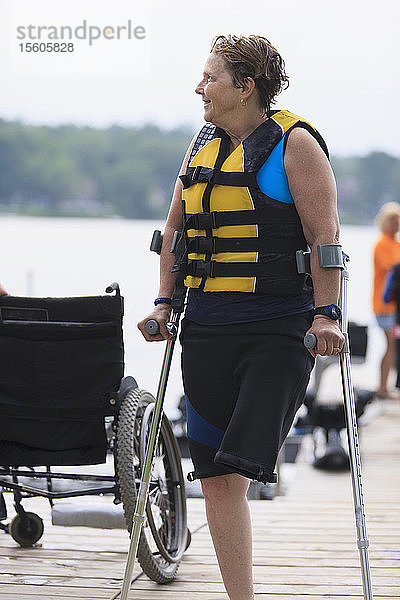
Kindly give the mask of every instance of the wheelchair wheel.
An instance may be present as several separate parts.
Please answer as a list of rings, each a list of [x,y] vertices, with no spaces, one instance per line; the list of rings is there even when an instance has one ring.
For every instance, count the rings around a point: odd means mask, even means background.
[[[162,557],[169,562],[178,562],[187,546],[187,529],[185,539],[183,539],[186,527],[186,504],[184,490],[184,483],[179,452],[175,438],[169,422],[164,415],[159,438],[155,451],[152,470],[150,478],[149,497],[146,508],[147,520],[155,543]],[[140,463],[144,465],[147,444],[154,413],[154,403],[150,403],[146,407],[142,418],[140,440]]]
[[[29,547],[33,545],[42,537],[44,529],[43,520],[36,513],[26,512],[22,515],[17,514],[11,522],[9,526],[9,532],[13,539],[22,547]]]
[[[186,505],[184,483],[179,454],[171,428],[165,416],[162,421],[159,439],[155,449],[155,458],[150,478],[149,497],[146,509],[147,518],[140,537],[138,549],[138,561],[147,576],[158,583],[168,583],[174,579],[187,542]],[[128,390],[121,404],[118,420],[117,435],[117,476],[128,530],[131,531],[138,486],[141,474],[141,466],[144,460],[144,446],[151,422],[153,412],[154,400],[153,396],[147,392],[136,388]]]

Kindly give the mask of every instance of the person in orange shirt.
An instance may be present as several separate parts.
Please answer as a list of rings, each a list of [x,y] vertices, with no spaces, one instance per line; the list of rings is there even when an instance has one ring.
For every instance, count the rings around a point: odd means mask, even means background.
[[[383,329],[387,343],[386,350],[380,365],[380,383],[376,395],[382,398],[389,398],[393,397],[387,388],[387,382],[390,371],[395,362],[395,343],[392,331],[395,323],[395,302],[384,303],[384,294],[388,272],[400,261],[400,241],[396,238],[400,228],[400,204],[396,202],[390,202],[383,205],[376,216],[375,222],[382,232],[380,237],[375,245],[373,254],[374,264],[373,309],[378,325]]]

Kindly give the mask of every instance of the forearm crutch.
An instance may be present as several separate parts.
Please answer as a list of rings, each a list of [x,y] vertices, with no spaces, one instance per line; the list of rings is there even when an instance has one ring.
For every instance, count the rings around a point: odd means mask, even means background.
[[[153,418],[147,445],[145,459],[134,512],[132,530],[129,549],[126,562],[124,577],[120,594],[121,600],[127,600],[132,581],[132,575],[140,537],[145,519],[145,514],[150,482],[150,477],[154,455],[154,451],[157,444],[161,426],[165,393],[177,334],[180,315],[179,313],[173,313],[170,321],[167,326],[171,336],[166,345],[161,371]],[[146,329],[148,333],[153,334],[159,331],[157,321],[150,320],[146,324]]]
[[[151,471],[156,447],[161,428],[165,395],[179,324],[180,317],[183,311],[186,292],[180,274],[178,274],[172,299],[172,311],[170,320],[167,324],[167,328],[171,336],[167,341],[162,364],[152,422],[146,449],[145,458],[133,518],[129,549],[126,562],[124,577],[121,590],[114,595],[111,600],[114,600],[120,596],[121,600],[127,600],[132,582],[132,575],[140,537],[145,519],[145,513],[149,490]],[[160,231],[155,231],[150,249],[160,254],[162,241],[162,237]],[[145,326],[146,332],[152,335],[159,333],[159,323],[152,319],[146,322]],[[182,554],[174,556],[177,561],[181,559]],[[177,242],[174,237],[174,244]]]
[[[348,441],[351,472],[357,536],[357,544],[359,551],[362,575],[363,591],[365,600],[373,600],[368,552],[369,542],[367,536],[365,513],[362,485],[361,464],[356,414],[354,392],[352,382],[348,328],[348,291],[349,273],[346,267],[349,257],[344,253],[340,245],[319,245],[318,250],[319,267],[324,268],[341,268],[341,305],[342,315],[341,326],[345,341],[343,348],[339,355]],[[307,348],[316,347],[317,341],[315,334],[307,334],[304,339],[304,343]],[[311,272],[305,267],[306,263],[304,253],[301,257],[298,253],[298,267],[300,262],[299,272],[303,268],[303,272]]]

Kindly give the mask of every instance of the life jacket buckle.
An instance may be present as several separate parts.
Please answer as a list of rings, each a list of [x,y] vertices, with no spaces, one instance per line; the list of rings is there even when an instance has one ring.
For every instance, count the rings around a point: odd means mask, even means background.
[[[185,231],[192,229],[198,230],[218,228],[217,218],[219,214],[217,210],[210,213],[208,212],[202,212],[194,213],[188,216],[185,223],[184,227]]]
[[[208,168],[204,168],[203,171],[203,179],[208,183],[213,184],[214,178],[216,174],[216,170],[214,168],[210,169]]]
[[[194,169],[194,170],[191,177],[191,181],[194,183],[196,183],[199,177],[202,167],[199,165],[197,165]]]
[[[189,274],[195,277],[210,277],[210,278],[214,277],[213,270],[214,261],[191,260],[188,261],[190,265]]]
[[[198,253],[213,253],[214,251],[214,238],[210,237],[200,236],[193,239],[195,239],[196,240],[194,245],[195,247],[195,251]]]
[[[198,214],[194,215],[194,220],[196,224],[196,229],[209,229],[212,223],[212,218],[210,213],[196,213]]]

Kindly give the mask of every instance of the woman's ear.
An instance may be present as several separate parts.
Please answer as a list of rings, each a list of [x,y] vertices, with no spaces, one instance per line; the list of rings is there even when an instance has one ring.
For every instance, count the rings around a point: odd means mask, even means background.
[[[253,91],[255,87],[255,82],[253,78],[251,77],[246,77],[243,82],[242,87],[242,97],[245,102],[248,98],[249,98]]]

